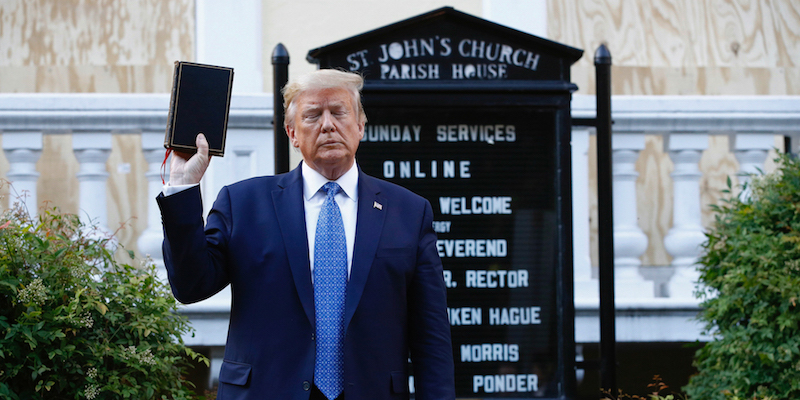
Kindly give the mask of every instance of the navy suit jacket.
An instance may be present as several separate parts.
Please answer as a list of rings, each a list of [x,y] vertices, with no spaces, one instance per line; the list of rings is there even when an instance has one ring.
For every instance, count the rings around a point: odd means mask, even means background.
[[[313,378],[315,355],[315,314],[306,229],[301,171],[299,167],[287,174],[249,179],[222,188],[210,212],[204,230],[199,187],[156,200],[161,209],[165,235],[163,250],[170,283],[175,297],[183,303],[192,303],[208,298],[230,284],[232,289],[230,324],[224,359],[220,373],[218,399],[308,399]],[[345,399],[350,400],[408,399],[408,357],[412,357],[416,400],[455,398],[453,364],[449,322],[446,311],[446,292],[432,224],[432,209],[428,201],[399,186],[368,176],[359,170],[357,223],[351,272],[346,291],[344,359]]]

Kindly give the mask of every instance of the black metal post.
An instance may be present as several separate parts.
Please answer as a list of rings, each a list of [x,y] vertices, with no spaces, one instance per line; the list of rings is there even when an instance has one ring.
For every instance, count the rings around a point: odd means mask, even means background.
[[[274,138],[274,156],[275,162],[274,173],[278,174],[290,171],[289,160],[289,145],[288,138],[284,130],[284,124],[285,118],[283,106],[283,98],[281,92],[282,89],[288,81],[288,68],[290,60],[288,52],[283,44],[279,43],[273,51],[272,56],[273,72],[274,114],[273,118]]]
[[[596,80],[596,106],[598,197],[599,272],[600,298],[600,359],[601,388],[610,391],[611,395],[617,396],[615,316],[614,279],[613,206],[612,189],[612,153],[611,84],[611,68],[612,62],[610,53],[605,45],[601,45],[595,52]]]

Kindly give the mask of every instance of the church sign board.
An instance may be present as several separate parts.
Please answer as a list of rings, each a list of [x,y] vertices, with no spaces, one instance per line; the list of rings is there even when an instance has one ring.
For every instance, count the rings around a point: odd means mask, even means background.
[[[307,59],[323,68],[337,68],[361,73],[365,78],[363,98],[368,120],[356,160],[365,173],[402,185],[428,199],[433,206],[437,248],[443,263],[456,371],[456,389],[458,398],[529,398],[558,399],[575,397],[570,160],[570,95],[578,88],[570,82],[569,67],[582,56],[582,51],[521,32],[446,7],[310,51]]]

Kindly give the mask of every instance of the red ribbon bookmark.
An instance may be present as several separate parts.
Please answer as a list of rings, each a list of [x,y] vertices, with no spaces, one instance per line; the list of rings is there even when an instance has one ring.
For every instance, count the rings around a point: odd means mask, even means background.
[[[161,167],[161,173],[162,185],[166,185],[164,177],[165,177],[166,165],[166,163],[173,149],[169,148],[166,151],[164,160],[163,161]]]

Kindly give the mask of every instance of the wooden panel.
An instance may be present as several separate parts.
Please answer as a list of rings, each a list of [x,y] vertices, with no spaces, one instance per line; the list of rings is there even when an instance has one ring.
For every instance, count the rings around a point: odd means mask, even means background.
[[[715,204],[720,205],[723,199],[739,193],[739,180],[738,175],[740,166],[734,154],[730,152],[729,137],[725,135],[711,135],[709,139],[709,148],[704,152],[699,164],[702,175],[700,183],[701,195],[702,225],[707,228],[713,226],[714,214],[709,205]],[[775,162],[777,151],[784,152],[783,136],[777,135],[774,138],[774,148],[767,153],[762,170],[766,173],[770,173],[776,170],[777,166]],[[728,194],[721,192],[727,188],[727,181],[730,177],[733,194]]]
[[[17,66],[0,68],[0,92],[41,92],[64,93],[91,93],[95,92],[114,93],[150,93],[167,92],[171,90],[173,74],[173,65],[138,66],[48,66]]]
[[[743,68],[715,67],[659,68],[612,66],[612,90],[613,94],[638,95],[694,95],[698,94],[713,95],[800,95],[800,68]],[[573,66],[571,69],[572,81],[578,85],[580,94],[595,94],[595,66]]]
[[[107,168],[109,175],[107,188],[108,214],[108,223],[109,229],[116,232],[116,236],[123,247],[128,250],[138,251],[137,240],[147,226],[147,219],[148,207],[156,207],[155,199],[148,198],[148,183],[145,174],[149,168],[141,150],[141,136],[137,134],[117,134],[113,136],[112,151],[107,162]]]
[[[721,192],[727,188],[727,179],[730,177],[733,188],[738,184],[737,173],[739,169],[739,164],[734,154],[730,152],[729,137],[725,135],[710,135],[709,140],[709,147],[703,153],[699,163],[699,168],[702,174],[700,185],[701,222],[704,227],[710,227],[714,220],[714,214],[710,208],[711,204],[721,204],[721,199],[728,196]]]
[[[594,93],[593,55],[599,44],[605,43],[611,52],[614,65],[614,94],[800,94],[800,2],[789,0],[720,1],[716,0],[655,0],[651,1],[621,0],[614,1],[548,0],[549,21],[548,34],[550,39],[584,49],[586,54],[572,69],[573,80],[582,88],[581,93]]]
[[[670,264],[671,259],[664,246],[664,238],[667,234],[672,224],[673,206],[673,187],[670,175],[673,170],[673,164],[668,155],[663,150],[663,137],[659,135],[646,135],[645,140],[645,149],[641,151],[635,166],[639,175],[636,182],[637,198],[637,209],[639,226],[648,238],[648,245],[647,249],[641,258],[643,265],[661,266]]]
[[[453,6],[460,11],[478,16],[482,13],[482,0],[459,0],[455,2],[439,0],[414,0],[392,1],[357,0],[339,1],[301,0],[285,1],[263,0],[262,5],[262,16],[264,52],[262,65],[264,70],[263,81],[271,83],[267,87],[271,88],[272,74],[271,54],[277,43],[284,43],[292,59],[289,68],[289,77],[310,73],[316,69],[316,65],[306,62],[305,58],[309,50],[332,43],[448,5]],[[325,29],[312,29],[311,25]],[[298,20],[306,21],[298,24]]]
[[[777,169],[778,165],[775,161],[778,156],[778,152],[782,153],[786,151],[784,137],[780,135],[774,135],[774,147],[768,153],[767,157],[765,161],[764,169],[763,169],[765,173],[769,173],[773,172]]]
[[[46,202],[48,208],[56,207],[63,213],[77,213],[79,208],[79,185],[76,175],[79,169],[79,164],[73,153],[71,134],[44,134],[43,139],[43,148],[41,157],[36,166],[41,175],[37,183],[37,193],[39,202]]]
[[[4,151],[0,153],[0,177],[2,177],[2,181],[0,181],[0,209],[4,210],[9,207],[9,200],[10,186],[7,179],[7,174],[10,169],[10,165],[5,155]],[[2,135],[0,135],[0,144],[2,144]]]
[[[3,32],[0,36],[0,72],[1,92],[163,92],[169,90],[172,74],[172,65],[175,60],[192,59],[194,42],[194,4],[193,0],[121,2],[110,0],[79,0],[59,1],[37,0],[10,0],[0,2],[0,26]]]

